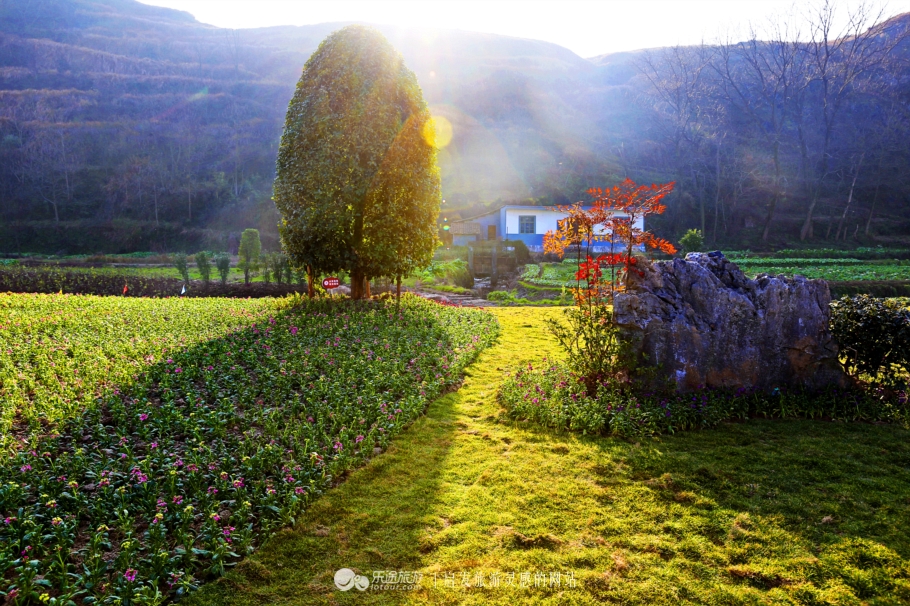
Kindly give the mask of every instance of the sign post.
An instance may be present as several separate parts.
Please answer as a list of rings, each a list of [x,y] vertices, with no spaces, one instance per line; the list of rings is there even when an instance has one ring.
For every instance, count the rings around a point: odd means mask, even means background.
[[[322,283],[323,287],[327,290],[336,288],[340,286],[340,280],[336,277],[326,277]]]

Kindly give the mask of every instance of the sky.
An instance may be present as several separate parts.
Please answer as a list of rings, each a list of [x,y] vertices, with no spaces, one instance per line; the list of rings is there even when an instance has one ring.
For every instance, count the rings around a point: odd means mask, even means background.
[[[467,30],[549,41],[570,49],[583,58],[622,51],[713,41],[721,37],[742,38],[750,23],[759,29],[773,19],[792,13],[799,19],[819,3],[814,0],[593,0],[188,0],[142,0],[146,4],[165,6],[190,12],[201,22],[225,28],[247,28],[280,25],[302,25],[343,21]],[[910,11],[910,0],[892,0],[873,4],[887,17]],[[838,5],[842,25],[848,13],[864,0],[839,0]]]

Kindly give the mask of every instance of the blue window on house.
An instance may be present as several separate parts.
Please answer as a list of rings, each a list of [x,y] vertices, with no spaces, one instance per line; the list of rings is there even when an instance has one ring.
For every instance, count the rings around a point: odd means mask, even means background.
[[[536,234],[536,216],[519,216],[519,234]]]

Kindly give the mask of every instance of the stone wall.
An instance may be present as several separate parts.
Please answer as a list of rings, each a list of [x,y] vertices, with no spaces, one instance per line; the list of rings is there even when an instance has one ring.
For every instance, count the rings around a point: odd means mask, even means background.
[[[838,349],[828,329],[830,294],[826,281],[794,277],[760,275],[754,280],[749,280],[738,267],[719,252],[687,254],[686,258],[638,265],[642,275],[632,274],[627,292],[617,295],[614,304],[615,318],[625,336],[632,338],[638,353],[647,355],[646,364],[658,366],[660,380],[667,379],[680,390],[697,389],[701,386],[730,388],[751,387],[766,389],[788,386],[815,390],[831,385],[845,386],[847,380],[838,362]]]

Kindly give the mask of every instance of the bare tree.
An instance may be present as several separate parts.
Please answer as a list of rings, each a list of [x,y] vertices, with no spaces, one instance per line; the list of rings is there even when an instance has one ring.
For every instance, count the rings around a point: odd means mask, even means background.
[[[807,96],[812,112],[819,119],[821,136],[815,163],[815,177],[800,235],[801,241],[813,235],[813,218],[825,181],[830,176],[832,136],[850,98],[862,89],[877,71],[890,69],[893,51],[907,36],[907,28],[899,27],[884,33],[880,23],[883,12],[864,2],[847,15],[847,23],[840,31],[834,31],[838,7],[833,0],[824,0],[811,15],[809,42],[805,46],[811,93]]]
[[[800,32],[789,19],[770,20],[768,27],[760,32],[751,27],[749,40],[739,43],[726,42],[720,45],[712,66],[728,103],[740,114],[747,118],[770,154],[773,171],[771,186],[771,197],[763,229],[762,240],[768,239],[777,208],[784,196],[784,148],[788,134],[786,129],[788,121],[794,110],[791,102],[805,85],[804,70],[804,54],[798,41]]]

